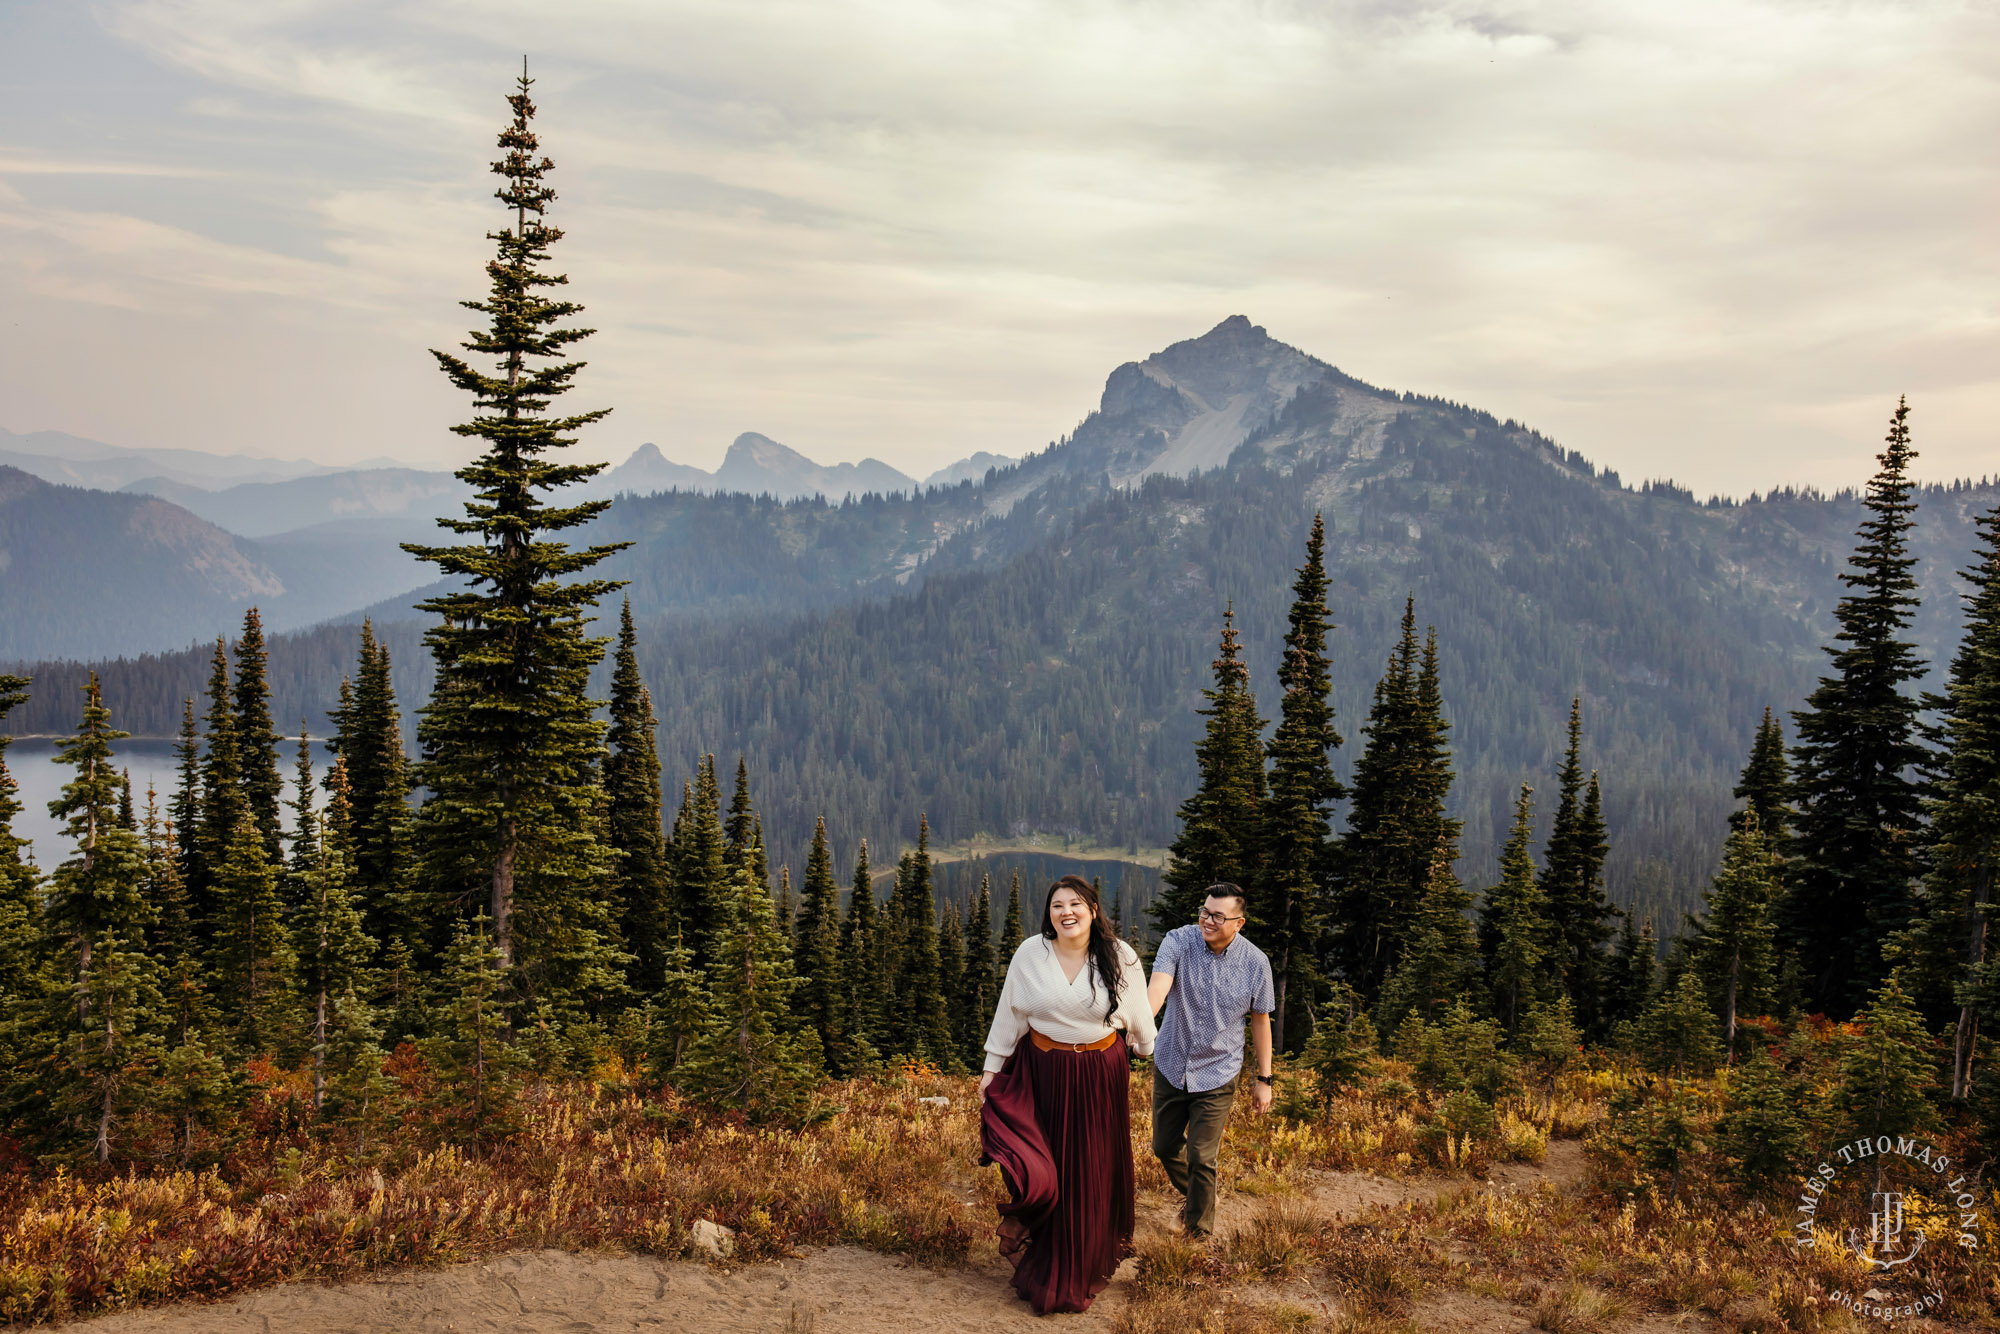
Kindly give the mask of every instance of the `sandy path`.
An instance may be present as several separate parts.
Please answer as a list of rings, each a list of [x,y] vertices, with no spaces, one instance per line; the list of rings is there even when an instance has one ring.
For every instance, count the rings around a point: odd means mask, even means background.
[[[672,1329],[690,1334],[812,1330],[817,1334],[918,1334],[966,1328],[1004,1332],[1051,1329],[1010,1292],[1006,1262],[988,1249],[960,1267],[930,1267],[851,1247],[806,1250],[794,1259],[731,1270],[633,1255],[581,1255],[557,1251],[516,1253],[434,1271],[407,1271],[333,1284],[297,1282],[248,1293],[211,1305],[185,1305],[114,1314],[67,1327],[88,1334],[621,1334]],[[1362,1173],[1326,1173],[1314,1182],[1308,1198],[1332,1217],[1464,1186],[1462,1181],[1401,1180]],[[1491,1183],[1505,1190],[1548,1179],[1563,1184],[1581,1178],[1581,1145],[1559,1141],[1541,1166],[1495,1168]],[[1087,1315],[1061,1317],[1060,1329],[1107,1330],[1126,1301],[1134,1264],[1128,1261]],[[1231,1194],[1221,1202],[1219,1232],[1248,1223],[1264,1203],[1252,1195]],[[1141,1238],[1168,1225],[1172,1213],[1165,1199],[1142,1196]],[[1481,1328],[1521,1328],[1514,1311],[1488,1311]]]

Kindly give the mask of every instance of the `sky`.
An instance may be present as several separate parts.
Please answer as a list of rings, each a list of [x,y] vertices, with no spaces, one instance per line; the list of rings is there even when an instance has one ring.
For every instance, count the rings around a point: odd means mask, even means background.
[[[757,430],[824,462],[875,457],[917,476],[981,449],[1016,456],[1058,439],[1094,408],[1110,371],[1237,314],[1371,384],[1451,398],[1530,425],[1633,481],[1668,476],[1705,494],[1865,480],[1899,393],[1909,395],[1921,477],[2000,473],[2000,4],[1906,0],[1587,0],[1492,4],[1207,0],[0,0],[0,428],[63,430],[113,443],[350,462],[378,456],[453,467],[469,450],[448,428],[468,411],[426,352],[463,338],[500,212],[487,171],[513,76],[528,56],[564,239],[555,255],[592,327],[574,406],[613,408],[578,452],[615,461],[650,440],[671,458],[712,468],[738,432]]]

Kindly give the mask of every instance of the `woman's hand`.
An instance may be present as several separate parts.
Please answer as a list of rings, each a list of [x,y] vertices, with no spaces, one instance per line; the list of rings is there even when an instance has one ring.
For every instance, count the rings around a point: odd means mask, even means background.
[[[995,1077],[995,1073],[990,1071],[982,1074],[978,1087],[978,1097],[983,1101],[987,1089]]]

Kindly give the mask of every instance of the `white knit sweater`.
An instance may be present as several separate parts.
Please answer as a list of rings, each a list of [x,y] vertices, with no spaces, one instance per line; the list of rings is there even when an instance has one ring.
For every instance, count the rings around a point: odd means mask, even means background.
[[[1122,940],[1116,946],[1123,982],[1118,1008],[1107,1025],[1105,1018],[1108,1002],[1105,986],[1096,979],[1094,965],[1087,961],[1073,981],[1065,977],[1052,940],[1038,934],[1023,941],[1010,963],[986,1043],[985,1071],[998,1072],[1031,1027],[1058,1042],[1088,1043],[1102,1040],[1115,1029],[1123,1030],[1134,1054],[1151,1055],[1156,1037],[1155,1021],[1146,997],[1146,979],[1137,954]]]

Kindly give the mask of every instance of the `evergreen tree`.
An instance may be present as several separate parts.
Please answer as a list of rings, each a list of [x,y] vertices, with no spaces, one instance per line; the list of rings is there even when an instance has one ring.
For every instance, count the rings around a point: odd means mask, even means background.
[[[249,1055],[275,1052],[291,1021],[297,958],[286,924],[275,872],[266,858],[261,834],[247,808],[239,817],[237,832],[216,872],[217,924],[214,967],[219,991],[228,1001],[239,1043]]]
[[[975,1022],[967,1013],[962,1004],[966,983],[966,951],[962,919],[953,906],[945,904],[938,920],[939,986],[951,1044],[951,1060],[954,1065],[962,1065],[969,1031]]]
[[[847,986],[842,970],[843,959],[839,893],[823,818],[817,820],[804,880],[804,900],[797,917],[793,953],[801,983],[795,1007],[798,1018],[818,1033],[822,1051],[835,1074],[850,1074],[847,1062]]]
[[[635,991],[648,993],[658,986],[664,966],[664,945],[671,926],[671,879],[661,806],[660,767],[655,740],[656,724],[650,695],[639,670],[629,598],[623,605],[614,662],[608,740],[612,752],[603,767],[610,843],[618,858],[620,921],[623,942],[634,958],[629,980]]]
[[[281,823],[282,780],[279,773],[277,744],[279,740],[270,712],[266,649],[258,608],[252,607],[246,611],[242,635],[237,643],[233,707],[237,752],[244,802],[265,841],[266,859],[274,866],[282,864]]]
[[[698,967],[705,967],[722,918],[730,909],[730,883],[728,853],[719,811],[719,796],[712,755],[702,756],[694,783],[684,787],[683,801],[673,834],[675,910],[688,929],[688,944]]]
[[[740,754],[733,793],[724,827],[727,859],[732,866],[739,863],[747,865],[756,829],[756,813],[751,800],[746,758]]]
[[[155,983],[156,970],[144,949],[141,933],[135,929],[106,929],[95,942],[92,965],[77,987],[79,1009],[89,1013],[89,1024],[72,1035],[65,1054],[76,1120],[95,1120],[94,1157],[101,1164],[111,1159],[118,1123],[149,1104],[161,1047],[157,1030],[160,998]]]
[[[848,1057],[844,1073],[851,1074],[868,1067],[885,1049],[889,1041],[887,991],[883,984],[883,934],[873,887],[866,840],[860,844],[849,897],[848,915],[842,927],[842,979],[849,1027],[854,1053]]]
[[[994,984],[996,997],[1004,984],[1008,968],[1024,937],[1021,903],[1021,875],[1016,869],[1011,876],[1008,902],[1003,924],[999,947],[995,962]]]
[[[180,864],[180,878],[184,892],[189,894],[190,911],[199,940],[206,942],[205,921],[196,887],[204,882],[204,871],[201,863],[200,840],[202,828],[201,792],[202,752],[193,699],[185,698],[179,731],[173,750],[178,781],[169,805],[168,818],[174,831]]]
[[[1301,1056],[1300,1063],[1315,1076],[1315,1092],[1321,1117],[1329,1116],[1336,1096],[1357,1087],[1375,1063],[1378,1053],[1378,1035],[1355,991],[1345,984],[1335,982],[1328,1003]]]
[[[1780,855],[1789,836],[1793,814],[1789,802],[1791,774],[1781,726],[1767,707],[1758,726],[1749,755],[1732,795],[1745,801],[1745,808],[1731,815],[1732,828],[1738,826],[1750,815],[1754,815],[1768,847],[1774,856]]]
[[[1544,1093],[1551,1093],[1557,1079],[1577,1057],[1583,1041],[1583,1034],[1575,1022],[1572,1002],[1567,995],[1559,995],[1551,1002],[1537,1001],[1529,1006],[1510,1044],[1512,1050],[1527,1070],[1537,1077]]]
[[[1989,905],[1993,898],[2000,834],[2000,507],[1977,520],[1981,540],[1971,568],[1961,573],[1969,586],[1964,630],[1943,696],[1933,701],[1939,712],[1943,745],[1930,806],[1929,872],[1920,886],[1917,924],[1896,951],[1914,993],[1924,999],[1936,998],[1941,1011],[1957,1010],[1951,1094],[1958,1101],[1970,1095],[1977,1039],[1994,1015],[1981,1012],[1975,996],[1986,960]]]
[[[384,1072],[387,1056],[382,1044],[383,1030],[374,1009],[351,982],[333,1001],[324,1036],[325,1093],[321,1106],[322,1115],[355,1133],[357,1154],[365,1153],[370,1137],[385,1133],[391,1124],[400,1091],[399,1083]]]
[[[1713,1071],[1722,1051],[1715,1032],[1715,1019],[1697,974],[1691,969],[1682,973],[1676,986],[1661,993],[1639,1021],[1640,1052],[1651,1070],[1681,1078],[1707,1075]]]
[[[1834,1016],[1853,1011],[1886,975],[1881,943],[1910,921],[1910,882],[1919,871],[1923,790],[1918,774],[1929,757],[1919,740],[1918,700],[1903,688],[1924,676],[1924,665],[1906,635],[1918,601],[1908,534],[1914,525],[1907,404],[1900,402],[1865,501],[1869,513],[1842,581],[1851,591],[1836,608],[1838,648],[1828,648],[1833,668],[1794,716],[1797,819],[1782,928],[1807,968],[1810,1002]]]
[[[367,933],[380,942],[403,940],[415,946],[434,915],[424,903],[412,900],[411,824],[408,800],[414,784],[401,737],[401,718],[392,683],[390,648],[375,636],[371,622],[363,620],[356,675],[351,686],[343,680],[341,703],[330,715],[335,727],[330,750],[346,767],[349,815],[345,831],[351,879]]]
[[[29,994],[29,978],[40,970],[41,959],[35,942],[41,927],[36,875],[20,854],[25,842],[14,833],[13,822],[23,809],[18,793],[18,784],[6,766],[5,755],[12,738],[0,729],[0,998],[19,998]],[[29,681],[17,675],[0,674],[0,725],[4,723],[9,712],[27,700]],[[0,1057],[6,1056],[8,1044],[4,1034],[0,1034]],[[0,1023],[4,1023],[5,1013],[0,1011]]]
[[[970,908],[965,930],[966,959],[963,990],[955,1008],[964,1018],[964,1034],[961,1040],[961,1058],[967,1069],[976,1071],[983,1068],[985,1039],[997,1000],[991,914],[990,876],[982,875],[978,896]]]
[[[1472,905],[1472,895],[1463,889],[1451,866],[1452,849],[1440,847],[1433,862],[1431,879],[1414,921],[1412,937],[1404,944],[1383,985],[1378,1008],[1382,1029],[1392,1031],[1406,1013],[1414,1012],[1430,1022],[1450,1003],[1474,984],[1481,962],[1477,939],[1467,914]]]
[[[142,830],[142,844],[145,869],[144,895],[153,912],[148,938],[148,953],[158,966],[163,1020],[170,1043],[186,1044],[194,1030],[212,1025],[213,1017],[207,994],[201,950],[181,874],[181,866],[172,823],[159,818],[156,793],[149,787]]]
[[[486,301],[466,304],[490,321],[461,346],[497,367],[491,374],[448,352],[432,352],[450,382],[473,397],[476,416],[453,432],[485,441],[485,452],[455,474],[477,493],[462,518],[439,523],[468,542],[454,546],[404,545],[464,587],[419,604],[440,621],[425,636],[436,665],[436,684],[420,722],[421,781],[429,793],[416,825],[426,884],[449,903],[485,898],[500,971],[517,975],[525,996],[584,1005],[618,983],[623,970],[610,899],[611,856],[599,841],[595,818],[604,730],[587,686],[606,642],[587,634],[590,613],[615,582],[579,577],[620,547],[616,544],[571,548],[556,535],[589,523],[610,506],[608,499],[553,506],[544,495],[594,476],[605,465],[554,463],[547,456],[573,443],[573,431],[606,415],[600,410],[558,418],[547,414],[582,365],[561,360],[590,330],[563,326],[581,307],[544,294],[567,280],[542,268],[561,232],[545,222],[551,162],[538,154],[526,69],[509,100],[514,118],[498,138],[504,156],[492,166],[513,224],[489,235],[497,247]]]
[[[700,1034],[707,1028],[710,1014],[706,981],[695,963],[683,929],[677,928],[663,949],[661,980],[650,1027],[650,1058],[655,1074],[664,1079],[674,1074]]]
[[[799,1112],[820,1072],[817,1036],[809,1027],[796,1034],[788,1032],[788,1006],[798,983],[790,964],[788,944],[778,930],[767,889],[753,883],[748,863],[738,863],[733,880],[733,901],[723,923],[709,975],[710,1017],[676,1081],[693,1096],[712,1105],[741,1109],[753,1122],[792,1118]]]
[[[56,762],[75,769],[75,777],[63,785],[60,797],[48,806],[51,817],[65,821],[67,835],[76,848],[75,855],[61,864],[52,878],[46,910],[47,923],[71,953],[79,1027],[89,1026],[90,975],[94,952],[103,939],[114,939],[121,948],[144,954],[142,931],[151,923],[152,911],[145,898],[146,864],[139,839],[120,825],[114,816],[122,783],[112,762],[112,743],[130,735],[114,729],[94,671],[84,687],[85,706],[76,731],[57,748]]]
[[[1603,1030],[1604,947],[1610,936],[1614,910],[1602,888],[1602,868],[1607,851],[1596,774],[1592,774],[1587,800],[1580,758],[1581,711],[1579,698],[1572,700],[1564,762],[1560,771],[1558,800],[1540,882],[1550,932],[1546,942],[1548,969],[1571,998],[1586,1032]]]
[[[155,1097],[156,1109],[175,1125],[179,1161],[185,1168],[194,1157],[198,1130],[220,1135],[233,1123],[241,1104],[242,1082],[231,1076],[223,1059],[199,1029],[187,1029],[180,1038],[165,1046],[161,1053]]]
[[[1804,1120],[1798,1111],[1804,1095],[1767,1051],[1760,1050],[1735,1073],[1728,1085],[1724,1113],[1717,1126],[1717,1145],[1730,1163],[1726,1174],[1739,1188],[1753,1195],[1781,1191],[1793,1181],[1808,1148]]]
[[[1413,598],[1407,600],[1398,644],[1376,689],[1364,732],[1368,739],[1354,773],[1349,819],[1336,862],[1335,911],[1328,943],[1332,963],[1365,997],[1373,999],[1422,905],[1438,847],[1456,849],[1461,823],[1445,814],[1446,799],[1453,779],[1434,631],[1417,644]]]
[[[1733,1065],[1739,1013],[1757,1013],[1769,1007],[1778,976],[1772,916],[1776,894],[1773,860],[1752,808],[1730,833],[1724,849],[1722,866],[1707,894],[1707,910],[1698,928],[1695,963],[1711,996],[1720,1002],[1727,1059]]]
[[[315,1110],[323,1109],[331,1044],[340,998],[367,981],[367,967],[376,943],[365,934],[362,917],[352,893],[348,864],[337,841],[315,836],[318,831],[308,828],[314,862],[305,881],[306,896],[294,936],[298,944],[300,970],[312,1011],[311,1043]],[[350,1007],[350,1019],[359,1015]],[[373,1024],[372,1012],[365,1021]]]
[[[957,1066],[946,1007],[928,843],[928,818],[920,815],[919,840],[915,852],[904,859],[889,908],[889,924],[896,937],[892,1048],[896,1053],[951,1069]]]
[[[206,751],[202,768],[201,825],[197,836],[200,846],[188,887],[198,920],[211,942],[218,929],[217,879],[228,856],[237,825],[247,810],[242,791],[240,758],[230,689],[230,668],[225,639],[218,637],[212,661],[206,717]]]
[[[1649,920],[1642,931],[1634,928],[1632,914],[1622,914],[1623,926],[1613,959],[1606,1017],[1613,1025],[1636,1021],[1651,1003],[1658,969],[1657,944]]]
[[[1851,1135],[1909,1134],[1931,1128],[1936,1116],[1929,1097],[1935,1087],[1933,1041],[1916,1009],[1893,973],[1877,989],[1860,1017],[1861,1037],[1843,1053],[1835,1101],[1840,1132]]]
[[[59,746],[56,759],[76,772],[49,808],[51,816],[63,820],[76,851],[53,875],[45,914],[54,949],[64,961],[71,1003],[61,1015],[54,1067],[45,1072],[60,1121],[78,1129],[93,1128],[93,1156],[101,1163],[110,1160],[115,1124],[141,1101],[157,1053],[158,993],[144,938],[153,916],[144,894],[147,868],[139,838],[115,818],[123,784],[112,762],[112,743],[129,735],[112,728],[95,672],[87,677],[83,715],[74,734]]]
[[[1267,796],[1261,807],[1260,834],[1263,862],[1253,911],[1262,919],[1260,936],[1273,964],[1276,1001],[1273,1023],[1279,1046],[1290,1051],[1306,1024],[1287,1022],[1287,1000],[1295,992],[1309,1004],[1314,974],[1313,960],[1326,913],[1324,901],[1330,850],[1330,805],[1346,792],[1332,771],[1331,752],[1343,741],[1334,727],[1326,637],[1331,625],[1327,610],[1323,520],[1317,513],[1307,543],[1306,558],[1296,574],[1285,649],[1278,676],[1281,694],[1279,721],[1267,748],[1270,765]],[[1295,1015],[1303,1020],[1309,1010],[1302,1004]]]
[[[129,768],[120,770],[118,814],[116,818],[119,827],[135,834],[139,832]]]
[[[1480,923],[1480,942],[1494,999],[1494,1008],[1512,1032],[1524,1010],[1543,994],[1548,979],[1542,943],[1549,935],[1545,909],[1529,846],[1532,832],[1532,789],[1524,784],[1518,797],[1512,827],[1500,859],[1500,881],[1487,892]]]
[[[286,863],[286,896],[288,907],[297,908],[307,900],[306,883],[319,854],[318,819],[313,800],[314,785],[310,739],[302,718],[296,748],[291,802],[292,830],[289,853]]]
[[[1192,922],[1211,884],[1223,882],[1246,886],[1256,883],[1265,781],[1262,740],[1263,719],[1259,718],[1233,621],[1233,605],[1225,610],[1217,660],[1212,665],[1214,685],[1202,692],[1209,705],[1197,712],[1208,720],[1196,752],[1201,784],[1180,808],[1181,831],[1170,848],[1170,863],[1163,877],[1166,887],[1151,907],[1152,920],[1160,933]],[[1012,959],[1011,951],[1003,948],[1003,961]]]
[[[508,1040],[507,965],[493,939],[491,922],[482,910],[471,923],[459,922],[445,957],[442,1031],[422,1045],[435,1077],[429,1111],[454,1139],[481,1147],[506,1138],[514,1129],[526,1060],[519,1047]]]

